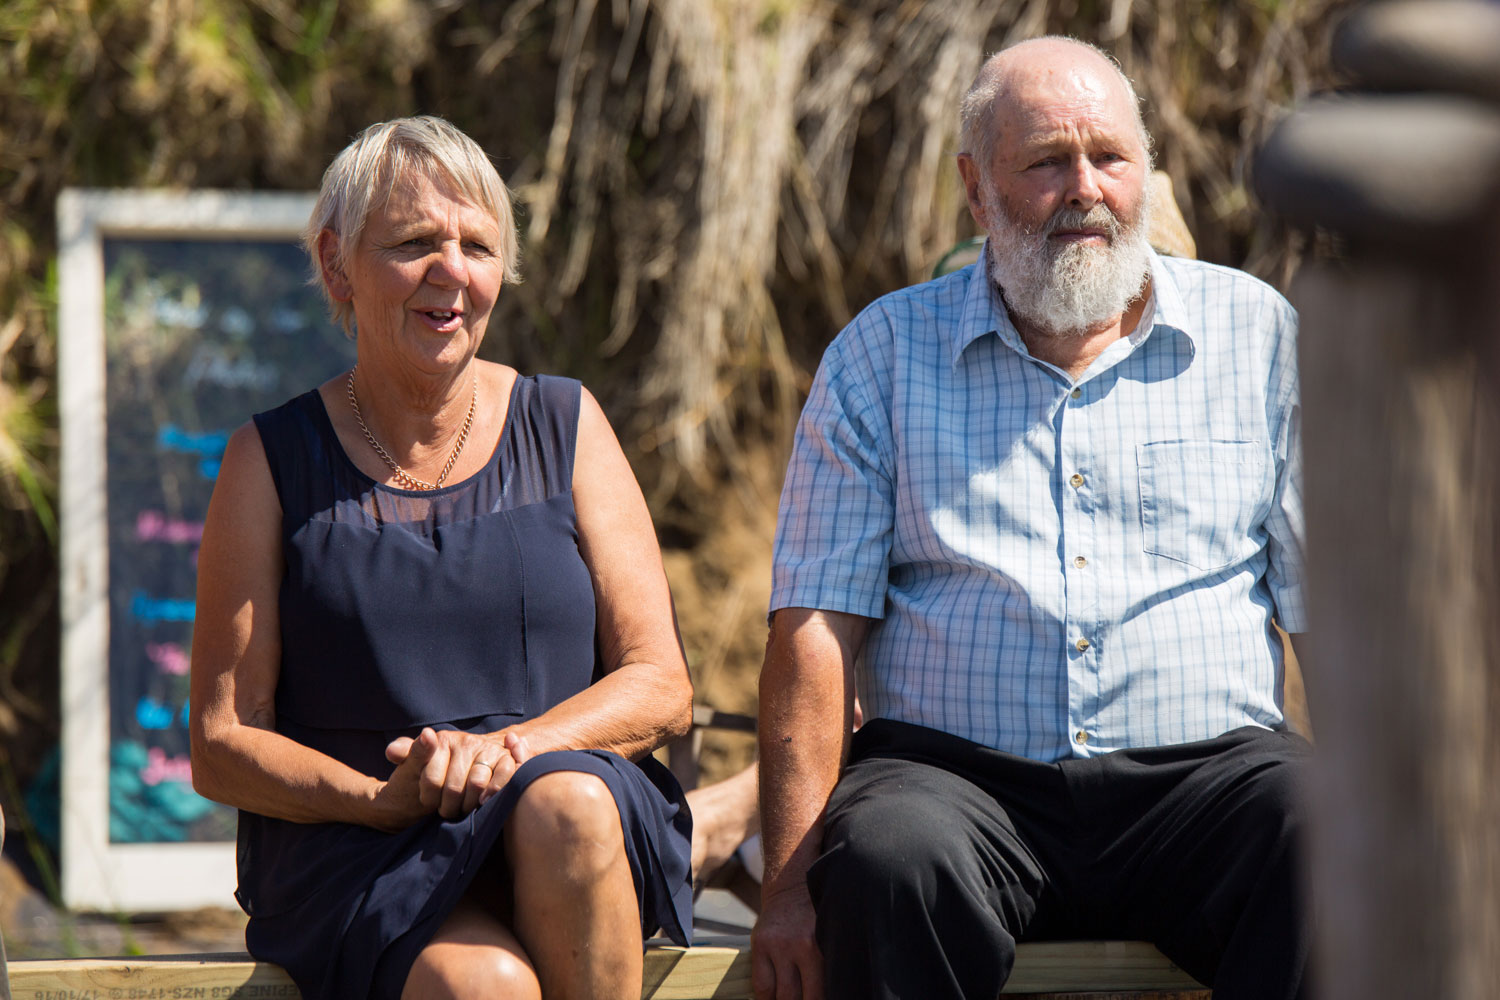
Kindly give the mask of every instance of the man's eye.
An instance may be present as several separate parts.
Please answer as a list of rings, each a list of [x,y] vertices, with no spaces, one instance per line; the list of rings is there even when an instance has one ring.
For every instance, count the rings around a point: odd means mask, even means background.
[[[471,253],[482,256],[486,256],[490,255],[491,251],[487,245],[476,242],[470,242],[465,244],[466,250]]]

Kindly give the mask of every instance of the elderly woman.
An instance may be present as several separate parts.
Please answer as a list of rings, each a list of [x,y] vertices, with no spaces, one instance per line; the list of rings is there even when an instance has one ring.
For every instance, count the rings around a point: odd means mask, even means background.
[[[527,376],[475,357],[503,283],[516,278],[518,248],[509,194],[482,149],[448,122],[424,116],[370,126],[329,167],[304,240],[335,316],[356,333],[357,365],[237,430],[225,454],[202,538],[192,675],[194,785],[202,794],[240,808],[238,899],[249,915],[249,950],[288,969],[306,997],[639,997],[643,934],[657,928],[685,943],[690,929],[689,819],[679,787],[648,753],[690,726],[692,693],[652,526],[640,491],[599,404],[574,380]]]

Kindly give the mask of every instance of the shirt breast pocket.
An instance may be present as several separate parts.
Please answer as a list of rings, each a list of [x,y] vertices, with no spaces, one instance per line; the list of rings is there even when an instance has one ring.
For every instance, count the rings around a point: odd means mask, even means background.
[[[1137,454],[1143,546],[1146,553],[1181,562],[1203,571],[1222,569],[1238,559],[1263,494],[1266,457],[1262,444],[1252,441],[1174,441],[1139,444]]]

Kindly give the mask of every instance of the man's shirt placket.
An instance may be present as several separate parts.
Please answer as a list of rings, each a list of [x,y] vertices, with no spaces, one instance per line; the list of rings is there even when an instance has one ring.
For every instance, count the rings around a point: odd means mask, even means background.
[[[1107,652],[1102,645],[1097,558],[1101,549],[1097,521],[1098,477],[1104,474],[1106,467],[1097,462],[1096,430],[1092,425],[1101,408],[1085,404],[1094,383],[1088,382],[1062,386],[1052,421],[1058,444],[1057,474],[1063,482],[1054,489],[1062,532],[1056,557],[1063,580],[1064,649],[1069,693],[1066,737],[1074,755],[1088,756],[1098,737],[1102,658]]]

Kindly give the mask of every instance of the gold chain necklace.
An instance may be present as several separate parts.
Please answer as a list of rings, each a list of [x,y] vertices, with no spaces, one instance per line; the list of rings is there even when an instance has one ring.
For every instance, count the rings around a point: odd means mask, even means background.
[[[347,394],[355,418],[369,444],[390,469],[397,483],[406,488],[426,491],[435,490],[441,487],[452,469],[465,445],[474,417],[477,400],[477,370],[474,374],[470,406],[454,447],[435,483],[428,483],[407,473],[377,441],[363,420],[354,387],[356,365],[351,370],[346,380]]]

